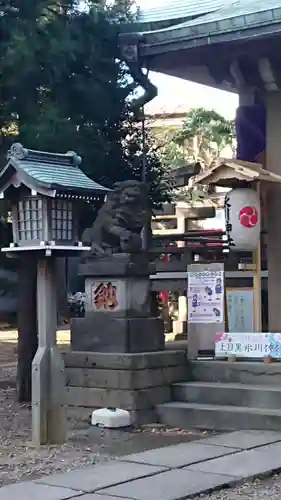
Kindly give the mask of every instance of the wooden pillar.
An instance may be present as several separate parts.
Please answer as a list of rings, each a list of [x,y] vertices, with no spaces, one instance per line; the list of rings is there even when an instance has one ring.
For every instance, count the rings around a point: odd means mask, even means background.
[[[281,332],[281,268],[280,264],[281,248],[281,228],[280,224],[281,202],[281,186],[277,183],[272,183],[268,189],[267,198],[267,229],[268,233],[267,240],[268,282],[268,314],[269,323],[268,327],[270,332]],[[281,115],[281,91],[267,93],[266,103],[267,109],[267,127],[266,150],[266,162],[267,170],[275,173],[281,175],[281,165],[280,161],[281,149],[280,135]]]
[[[19,300],[18,309],[18,353],[17,378],[18,398],[19,402],[31,402],[31,382],[32,362],[38,347],[37,326],[36,295],[36,281],[37,269],[36,260],[27,255],[23,255],[20,259],[18,277],[18,296]]]
[[[254,267],[253,274],[253,285],[254,307],[254,328],[255,332],[262,332],[262,315],[261,292],[261,241],[259,238],[259,243],[257,247],[253,253],[253,263]],[[260,184],[258,181],[256,189],[260,200],[261,198],[260,188]]]
[[[66,441],[66,417],[64,404],[65,396],[65,387],[64,364],[56,344],[57,316],[55,257],[46,257],[38,261],[37,274],[37,311],[38,333],[38,349],[34,358],[32,366],[32,439],[36,445],[47,444],[59,444]]]

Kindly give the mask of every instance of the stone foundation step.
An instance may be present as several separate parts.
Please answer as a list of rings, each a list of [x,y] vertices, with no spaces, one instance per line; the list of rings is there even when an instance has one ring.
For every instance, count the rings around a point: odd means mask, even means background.
[[[187,429],[198,428],[206,430],[228,431],[235,430],[270,430],[281,431],[281,410],[277,410],[258,408],[252,408],[244,406],[235,406],[191,403],[183,402],[173,402],[162,404],[157,406],[157,412],[160,423],[179,428]]]
[[[173,400],[186,402],[218,405],[239,406],[275,409],[281,410],[281,387],[251,384],[228,383],[214,382],[203,382],[197,381],[195,382],[189,382],[177,383],[173,385]]]
[[[239,383],[246,384],[273,385],[281,387],[281,363],[272,363],[268,364],[261,362],[251,362],[243,361],[239,362],[219,361],[212,360],[208,361],[201,360],[199,361],[192,361],[190,364],[191,380],[207,382]]]

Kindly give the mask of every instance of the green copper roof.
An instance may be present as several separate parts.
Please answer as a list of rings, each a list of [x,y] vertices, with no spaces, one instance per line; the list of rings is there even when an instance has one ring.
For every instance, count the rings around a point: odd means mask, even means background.
[[[278,8],[280,18],[281,10],[281,6],[280,1],[274,0],[237,0],[228,5],[226,5],[214,12],[182,24],[182,27],[196,26],[214,23],[219,23],[223,21],[228,22],[228,25],[220,26],[218,25],[214,26],[215,29],[234,28],[238,26],[242,26],[246,27],[248,25],[256,22],[260,23],[263,22],[274,21],[274,16],[272,9]]]
[[[153,23],[161,21],[165,21],[178,19],[191,18],[209,13],[210,13],[229,3],[229,0],[177,0],[159,7],[145,10],[141,10],[139,14],[138,23]]]
[[[145,39],[144,54],[161,52],[160,45],[173,44],[169,50],[178,50],[180,46],[175,42],[181,42],[181,48],[193,48],[200,45],[208,45],[225,41],[232,41],[236,39],[248,38],[252,36],[257,37],[276,33],[281,31],[281,7],[280,0],[238,0],[230,2],[216,11],[170,27],[149,32],[145,32]],[[157,45],[160,50],[157,50]]]
[[[78,166],[81,162],[81,158],[74,152],[69,152],[65,154],[50,153],[26,149],[19,143],[14,143],[8,153],[8,163],[5,168],[1,171],[0,178],[7,177],[7,170],[12,166],[24,178],[29,180],[29,183],[34,183],[34,189],[39,185],[46,187],[47,189],[56,190],[69,193],[82,193],[91,196],[92,193],[102,192],[105,194],[108,190],[85,175]]]
[[[100,191],[107,191],[106,189],[89,178],[78,168],[73,165],[64,165],[58,166],[51,163],[46,163],[42,164],[33,162],[26,160],[28,161],[21,161],[19,166],[22,171],[31,177],[32,177],[38,182],[61,188],[73,189],[77,190],[78,189]]]

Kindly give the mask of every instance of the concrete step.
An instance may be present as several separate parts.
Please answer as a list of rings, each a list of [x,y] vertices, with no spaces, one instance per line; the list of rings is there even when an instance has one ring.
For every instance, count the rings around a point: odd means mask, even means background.
[[[240,362],[218,361],[205,361],[202,360],[198,361],[192,361],[190,365],[192,380],[198,381],[209,382],[235,383],[264,385],[281,387],[281,363],[274,363],[266,364],[262,362],[248,362],[244,361]]]
[[[227,431],[238,430],[270,430],[281,431],[281,410],[266,409],[253,407],[251,408],[243,406],[228,406],[179,402],[172,402],[163,404],[157,406],[157,412],[160,423],[179,428],[188,429],[197,428],[207,430]]]
[[[220,405],[237,406],[276,409],[281,410],[281,387],[251,384],[228,383],[214,382],[191,382],[177,383],[173,385],[173,400],[191,403],[196,403]]]

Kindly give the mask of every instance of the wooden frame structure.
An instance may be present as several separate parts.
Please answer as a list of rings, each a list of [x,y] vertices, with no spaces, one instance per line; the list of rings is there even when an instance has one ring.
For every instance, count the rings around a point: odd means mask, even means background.
[[[252,188],[257,190],[263,209],[263,219],[266,212],[266,197],[268,193],[268,187],[273,183],[281,184],[281,176],[272,172],[267,171],[262,164],[249,162],[233,159],[219,158],[211,169],[204,172],[198,175],[195,182],[198,184],[210,185],[211,184],[228,188],[232,188],[244,182],[246,184],[251,185]],[[253,266],[246,265],[239,269],[249,270],[253,271],[254,311],[254,329],[257,333],[262,331],[261,283],[261,241],[259,241],[259,245],[253,253]]]

